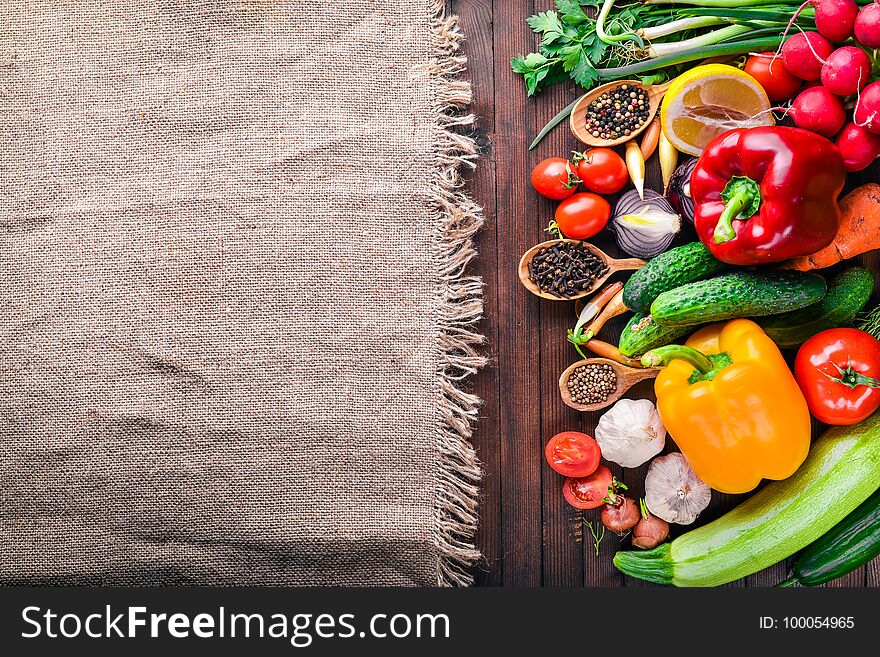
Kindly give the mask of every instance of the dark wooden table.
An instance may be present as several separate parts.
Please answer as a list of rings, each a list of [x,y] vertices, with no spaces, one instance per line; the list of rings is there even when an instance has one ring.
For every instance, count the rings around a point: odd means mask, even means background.
[[[547,466],[541,454],[545,442],[558,431],[576,429],[592,434],[600,413],[581,414],[563,405],[558,392],[558,375],[578,357],[564,336],[575,320],[572,303],[542,301],[529,294],[519,283],[515,269],[522,252],[545,237],[543,230],[553,215],[554,203],[540,197],[529,185],[530,169],[543,157],[568,155],[578,145],[565,125],[559,127],[533,152],[526,150],[534,135],[554,114],[577,96],[575,87],[563,85],[527,99],[521,79],[510,71],[510,56],[531,51],[537,42],[524,20],[535,11],[551,8],[552,0],[450,0],[467,37],[466,46],[482,155],[469,188],[484,209],[487,224],[476,242],[480,256],[473,269],[484,277],[486,316],[482,328],[488,342],[489,365],[472,383],[485,404],[473,439],[485,468],[478,543],[485,556],[475,574],[479,586],[641,586],[645,583],[625,577],[614,569],[610,559],[621,543],[609,533],[595,555],[589,533],[581,530],[580,519],[561,497],[562,478]],[[876,561],[833,584],[847,586],[880,585],[880,563]],[[784,579],[785,565],[778,565],[734,584],[742,586],[768,586]],[[615,465],[612,470],[629,485],[633,495],[641,495],[646,467],[623,471]],[[712,504],[698,522],[717,517],[736,503],[738,497],[714,493]],[[634,387],[627,396],[654,398],[650,381]],[[660,189],[656,155],[649,164],[648,187]],[[614,322],[601,337],[614,343],[626,320]],[[880,180],[880,162],[851,182]],[[620,255],[607,234],[593,241],[614,255]],[[878,272],[880,256],[873,254],[862,261]],[[586,512],[595,521],[596,512]]]

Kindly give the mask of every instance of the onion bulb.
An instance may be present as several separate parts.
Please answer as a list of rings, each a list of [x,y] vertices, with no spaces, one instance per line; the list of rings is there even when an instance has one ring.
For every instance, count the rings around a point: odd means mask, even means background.
[[[644,201],[635,190],[628,191],[618,200],[610,224],[620,248],[631,256],[642,258],[651,258],[666,250],[681,228],[681,218],[675,212],[667,199],[657,192],[647,188],[644,192]]]
[[[601,520],[603,525],[608,529],[622,535],[634,527],[638,522],[641,516],[638,508],[633,500],[622,495],[614,494],[612,503],[606,503],[601,512]]]
[[[690,185],[691,175],[699,158],[691,158],[676,168],[669,183],[666,193],[668,199],[671,205],[674,209],[684,219],[691,223],[694,221],[694,203],[691,196]]]
[[[665,541],[669,534],[669,524],[665,521],[658,517],[651,514],[642,498],[639,502],[641,514],[641,518],[632,530],[632,545],[641,549],[651,549]]]

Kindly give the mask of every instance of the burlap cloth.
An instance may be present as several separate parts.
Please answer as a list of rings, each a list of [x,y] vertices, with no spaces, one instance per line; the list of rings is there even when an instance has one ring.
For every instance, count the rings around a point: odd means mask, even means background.
[[[465,63],[457,53],[460,35],[438,0],[0,2],[0,382],[0,579],[3,583],[106,584],[426,585],[468,583],[479,469],[467,439],[476,399],[459,391],[458,380],[481,363],[470,324],[480,316],[480,281],[461,272],[471,255],[469,237],[479,226],[478,209],[459,193],[459,165],[473,157],[474,143],[456,133],[470,88],[456,79]]]

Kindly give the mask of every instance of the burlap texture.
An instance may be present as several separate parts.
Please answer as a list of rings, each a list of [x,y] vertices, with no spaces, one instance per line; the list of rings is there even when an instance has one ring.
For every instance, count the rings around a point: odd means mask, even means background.
[[[471,561],[478,468],[466,439],[477,400],[459,391],[455,381],[481,363],[469,325],[480,316],[480,282],[460,272],[471,255],[469,237],[479,225],[477,209],[459,193],[458,166],[473,156],[473,142],[454,132],[470,88],[455,79],[465,63],[456,53],[460,36],[438,0],[108,2],[0,2],[0,383],[0,581],[11,583],[354,585],[466,584]]]

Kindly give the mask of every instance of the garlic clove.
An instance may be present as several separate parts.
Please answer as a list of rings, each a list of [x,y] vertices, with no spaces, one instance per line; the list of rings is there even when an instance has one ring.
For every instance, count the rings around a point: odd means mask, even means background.
[[[654,459],[649,467],[645,481],[645,500],[647,507],[651,513],[668,522],[685,525],[691,524],[708,505],[711,499],[711,491],[708,485],[698,478],[682,453],[675,452]]]
[[[665,445],[666,431],[655,405],[650,401],[643,399],[638,400],[622,399],[617,402],[600,418],[595,433],[595,438],[601,447],[603,457],[607,460],[627,468],[638,467],[662,451]]]

